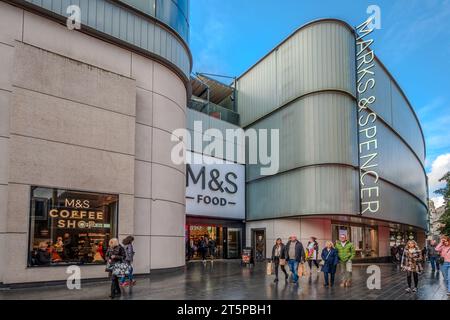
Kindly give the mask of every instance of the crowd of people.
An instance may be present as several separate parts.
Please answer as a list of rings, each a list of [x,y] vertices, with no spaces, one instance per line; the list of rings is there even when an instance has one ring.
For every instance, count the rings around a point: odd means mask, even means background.
[[[355,256],[355,246],[350,242],[345,234],[341,234],[336,242],[326,241],[325,246],[320,253],[319,249],[319,245],[315,237],[310,238],[305,249],[295,235],[290,236],[288,241],[285,245],[280,238],[277,239],[272,249],[271,259],[269,267],[274,266],[275,282],[279,282],[279,268],[285,276],[285,282],[289,282],[289,276],[285,266],[288,266],[292,276],[291,280],[294,284],[298,283],[299,277],[299,272],[303,272],[305,261],[309,266],[310,272],[313,272],[315,266],[318,272],[323,272],[324,276],[324,287],[330,287],[334,286],[335,280],[335,275],[339,266],[341,277],[340,286],[349,288],[352,284],[352,262]],[[417,243],[413,240],[408,241],[405,245],[394,246],[391,250],[393,261],[399,263],[402,271],[406,273],[407,293],[415,293],[418,289],[419,275],[423,272],[424,268],[423,263],[428,259],[431,265],[432,272],[442,271],[447,289],[447,295],[450,295],[450,239],[446,236],[442,236],[439,243],[433,240],[429,244],[428,248],[420,249]]]
[[[186,243],[186,260],[189,261],[195,257],[199,257],[205,264],[208,258],[212,260],[216,257],[216,243],[214,239],[210,239],[207,235],[203,235],[197,240],[190,238]]]
[[[283,244],[281,238],[277,239],[275,244],[272,249],[272,254],[271,261],[274,265],[275,271],[275,282],[279,282],[279,269],[281,269],[285,276],[285,282],[288,282],[289,277],[285,267],[287,264],[292,275],[292,281],[294,284],[298,283],[299,275],[299,270],[306,261],[312,273],[314,265],[319,273],[321,270],[324,274],[324,286],[334,286],[337,266],[340,265],[342,273],[341,286],[347,287],[351,286],[352,274],[352,261],[355,255],[355,249],[352,243],[348,240],[346,235],[342,234],[339,239],[335,244],[331,241],[327,241],[325,246],[320,253],[319,249],[319,245],[316,237],[311,237],[305,249],[302,244],[295,235],[290,236],[287,244]]]

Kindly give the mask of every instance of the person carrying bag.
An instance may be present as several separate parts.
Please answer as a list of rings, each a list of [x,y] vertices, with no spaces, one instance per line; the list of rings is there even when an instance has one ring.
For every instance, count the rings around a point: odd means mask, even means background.
[[[281,238],[278,238],[272,250],[272,254],[271,261],[274,264],[275,268],[275,279],[274,281],[275,283],[279,281],[278,275],[279,269],[280,266],[282,271],[285,275],[285,280],[287,283],[288,277],[288,275],[285,268],[286,262],[285,246],[282,242]]]

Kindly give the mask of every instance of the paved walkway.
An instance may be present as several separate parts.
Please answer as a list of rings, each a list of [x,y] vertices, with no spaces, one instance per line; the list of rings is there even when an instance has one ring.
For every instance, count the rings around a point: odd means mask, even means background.
[[[434,300],[450,300],[447,296],[442,274],[438,273],[432,274],[428,264],[425,272],[420,276],[419,285],[419,290],[417,294],[409,294],[405,292],[406,284],[406,274],[398,270],[398,266],[391,264],[380,264],[381,272],[381,290],[368,290],[366,282],[368,276],[366,272],[368,265],[354,265],[353,278],[353,286],[349,288],[336,287],[330,288],[323,287],[323,274],[315,272],[309,277],[303,277],[298,285],[281,281],[277,284],[273,283],[274,276],[265,276],[265,263],[259,263],[253,268],[241,267],[239,260],[215,261],[213,265],[209,262],[206,267],[200,262],[192,262],[187,265],[185,272],[160,274],[145,278],[138,278],[132,293],[127,292],[119,299],[231,299],[235,300],[248,299],[311,299],[315,300],[328,299],[334,300],[341,299],[370,300],[374,299],[393,300],[429,299]],[[0,299],[62,299],[66,300],[81,299],[108,299],[109,281],[83,284],[81,290],[69,290],[63,285],[36,288],[0,290]]]

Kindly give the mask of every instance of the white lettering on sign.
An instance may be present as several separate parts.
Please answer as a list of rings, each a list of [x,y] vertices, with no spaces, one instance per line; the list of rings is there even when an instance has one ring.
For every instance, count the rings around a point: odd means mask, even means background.
[[[221,163],[212,163],[210,157],[190,152],[189,156],[196,159],[186,165],[186,213],[190,215],[196,215],[226,218],[245,219],[245,166],[240,164],[224,161]]]
[[[374,52],[370,47],[373,43],[373,39],[365,39],[374,29],[372,21],[375,16],[371,16],[364,22],[360,25],[356,27],[356,54],[357,76],[358,110],[358,116],[359,152],[360,200],[361,207],[360,214],[378,212],[380,205],[379,197],[380,193],[378,184],[379,176],[376,170],[378,166],[378,150],[377,127],[376,122],[377,118],[377,114],[373,111],[373,107],[376,101],[376,96],[368,94],[368,91],[373,89],[376,83],[374,69]]]

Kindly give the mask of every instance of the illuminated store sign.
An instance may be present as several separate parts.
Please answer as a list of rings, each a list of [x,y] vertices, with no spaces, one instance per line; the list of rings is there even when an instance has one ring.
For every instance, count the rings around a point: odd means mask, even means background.
[[[195,159],[191,164],[187,164],[186,171],[186,213],[190,215],[196,215],[228,218],[245,219],[245,169],[244,165],[227,162],[220,164],[210,164],[214,161],[208,161],[211,157],[190,153]]]
[[[117,218],[119,199],[118,195],[62,189],[32,186],[31,191],[30,224],[28,266],[49,266],[61,264],[75,263],[90,264],[105,263],[105,254],[108,241],[117,235],[115,222]]]
[[[104,212],[90,208],[90,200],[69,199],[65,198],[64,201],[64,207],[51,209],[48,214],[50,218],[55,219],[57,228],[100,228],[109,227],[109,224],[105,225],[104,223]]]
[[[376,101],[376,96],[368,94],[368,90],[374,88],[376,83],[374,70],[374,51],[369,47],[373,44],[373,39],[365,39],[374,29],[372,25],[373,16],[367,20],[356,28],[356,54],[357,76],[358,108],[359,159],[360,195],[361,206],[360,211],[361,214],[378,212],[380,206],[379,195],[380,192],[378,184],[379,176],[376,170],[378,166],[378,152],[377,125],[376,127],[377,114],[373,111],[373,106]]]

